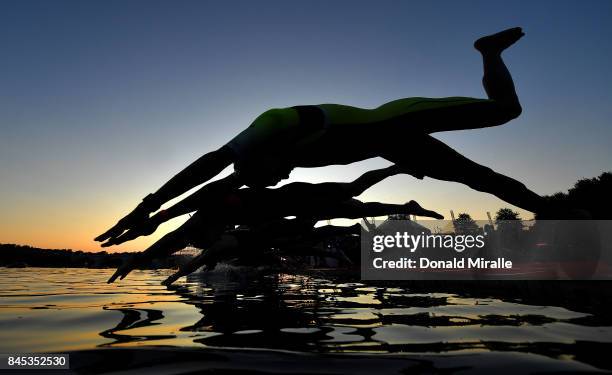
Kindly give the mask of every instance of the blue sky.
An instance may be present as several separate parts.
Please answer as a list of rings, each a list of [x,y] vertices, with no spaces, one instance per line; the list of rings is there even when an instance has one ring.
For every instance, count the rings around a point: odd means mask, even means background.
[[[484,96],[480,58],[471,46],[475,38],[513,26],[522,26],[527,35],[504,55],[513,76],[525,111],[519,119],[500,127],[435,135],[468,157],[518,179],[537,192],[545,194],[569,188],[577,178],[594,176],[612,168],[611,133],[612,2],[606,1],[433,1],[429,2],[395,1],[4,1],[0,3],[0,43],[3,49],[0,69],[0,242],[29,243],[42,246],[96,249],[91,239],[196,157],[225,143],[266,109],[302,104],[336,103],[373,107],[397,98],[415,96]],[[486,211],[508,206],[494,197],[451,183],[398,175],[364,193],[362,199],[398,202],[414,199],[446,214],[450,208],[483,219]],[[320,181],[346,181],[387,162],[375,159],[349,166],[294,171],[291,180]],[[122,248],[142,248],[156,236]]]

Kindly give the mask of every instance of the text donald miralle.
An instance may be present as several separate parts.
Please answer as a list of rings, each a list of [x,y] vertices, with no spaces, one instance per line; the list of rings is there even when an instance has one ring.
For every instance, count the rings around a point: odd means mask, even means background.
[[[460,254],[467,249],[481,249],[486,246],[485,235],[451,235],[429,234],[422,233],[415,235],[404,232],[398,232],[393,235],[376,235],[372,237],[372,251],[377,254],[389,249],[404,249],[411,255],[421,249],[448,249]],[[372,266],[376,269],[463,269],[470,268],[507,269],[512,268],[512,261],[501,258],[493,260],[487,260],[482,257],[455,257],[445,260],[433,260],[427,257],[419,256],[418,260],[406,257],[390,260],[379,257],[372,258]]]

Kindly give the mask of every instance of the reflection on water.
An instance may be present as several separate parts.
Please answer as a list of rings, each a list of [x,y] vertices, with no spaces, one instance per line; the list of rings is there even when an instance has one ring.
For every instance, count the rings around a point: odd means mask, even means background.
[[[259,348],[325,353],[334,352],[356,352],[379,353],[414,352],[516,351],[536,353],[559,359],[585,362],[599,367],[610,368],[603,353],[612,350],[612,317],[607,284],[469,282],[422,283],[361,283],[346,276],[316,274],[308,276],[281,274],[261,274],[249,269],[221,268],[207,275],[194,275],[169,289],[158,284],[172,271],[137,271],[121,282],[109,285],[105,282],[114,270],[64,269],[0,269],[0,352],[54,352],[101,347],[156,345]]]

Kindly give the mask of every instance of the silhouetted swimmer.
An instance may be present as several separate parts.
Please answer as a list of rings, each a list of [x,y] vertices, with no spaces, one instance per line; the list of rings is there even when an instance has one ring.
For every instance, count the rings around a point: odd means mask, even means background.
[[[250,226],[242,226],[234,230],[229,230],[222,234],[216,242],[202,250],[200,254],[184,265],[174,274],[161,283],[168,286],[181,277],[189,274],[206,265],[207,270],[214,269],[215,265],[221,261],[234,258],[243,259],[247,257],[251,258],[260,256],[267,249],[285,247],[299,243],[300,245],[294,246],[291,250],[297,248],[303,251],[303,247],[311,246],[327,237],[340,234],[355,233],[355,227],[338,227],[329,225],[323,228],[312,228],[318,220],[297,218],[293,219],[282,219],[268,221]],[[196,238],[198,233],[192,233]],[[288,255],[285,251],[283,255]]]
[[[335,164],[347,164],[379,156],[402,166],[419,178],[426,176],[437,179],[462,183],[476,190],[490,193],[514,205],[533,212],[540,212],[547,208],[546,201],[519,182],[472,161],[430,135],[437,132],[482,128],[501,125],[519,116],[522,111],[511,76],[500,54],[524,35],[520,28],[513,28],[476,40],[475,47],[482,55],[484,70],[483,83],[488,99],[481,99],[465,97],[431,98],[406,98],[393,101],[372,109],[367,109],[335,104],[322,104],[273,109],[262,114],[246,129],[222,147],[201,157],[171,179],[156,192],[147,196],[139,206],[96,240],[101,241],[112,239],[146,219],[150,213],[157,211],[163,203],[210,179],[232,163],[241,178],[241,182],[254,188],[272,185],[285,178],[294,167],[317,167]],[[415,161],[414,155],[424,155]]]
[[[153,259],[169,255],[190,245],[208,249],[215,245],[217,250],[211,253],[218,257],[218,252],[222,249],[239,246],[235,236],[225,236],[223,241],[219,241],[220,236],[224,236],[225,228],[217,223],[213,226],[208,226],[214,224],[211,219],[207,219],[207,215],[199,211],[180,227],[164,236],[144,251],[134,255],[134,257],[118,268],[108,281],[110,284],[118,278],[123,279],[135,268]],[[411,214],[441,219],[444,217],[432,211],[423,209],[417,202],[411,201],[404,204],[387,204],[375,202],[362,202],[354,199],[336,204],[320,219],[343,218],[354,219],[369,216],[382,216],[394,214]]]
[[[291,239],[296,242],[292,244],[294,251],[299,250],[304,251],[305,246],[312,245],[312,240],[320,240],[326,237],[341,233],[353,232],[355,228],[351,227],[344,229],[326,227],[328,228],[314,228],[302,238],[294,232],[292,238],[285,238],[279,239],[277,235],[269,231],[255,230],[251,236],[244,237],[238,233],[230,231],[223,233],[217,241],[203,250],[197,257],[183,266],[174,274],[161,283],[168,286],[181,277],[196,271],[200,266],[207,265],[210,269],[221,260],[239,256],[241,250],[248,246],[250,250],[251,242],[255,236],[260,246],[273,246],[283,242],[286,247]],[[351,200],[335,204],[331,210],[334,218],[344,218],[353,219],[371,216],[381,216],[402,213],[417,212],[423,216],[429,216],[442,219],[442,216],[434,212],[425,210],[414,200],[402,205],[386,204],[374,202],[362,202],[355,199]],[[281,235],[288,235],[281,230]],[[332,218],[328,216],[319,219]],[[190,220],[196,218],[196,214]],[[185,236],[189,236],[186,230]],[[300,243],[303,240],[306,244]]]
[[[157,257],[166,256],[187,246],[194,241],[194,233],[200,247],[206,248],[214,243],[229,225],[255,224],[290,216],[305,217],[309,219],[322,220],[336,218],[360,218],[366,216],[382,216],[395,213],[401,213],[443,219],[442,215],[423,208],[414,201],[399,205],[374,202],[364,203],[352,198],[361,194],[370,187],[386,178],[403,172],[402,168],[394,165],[389,167],[367,172],[352,182],[346,183],[323,183],[315,184],[298,182],[289,184],[276,189],[264,188],[257,189],[251,188],[223,190],[225,186],[232,186],[234,177],[230,176],[225,179],[205,186],[197,192],[166,210],[155,215],[137,227],[116,238],[110,240],[102,246],[109,246],[125,242],[144,234],[150,234],[162,223],[172,218],[194,211],[198,211],[178,229],[167,234],[146,250],[118,269],[108,282],[114,281],[118,277],[122,278],[140,263]]]
[[[109,239],[102,247],[117,245],[141,236],[153,233],[160,224],[176,217],[199,210],[204,210],[221,222],[229,224],[251,224],[260,221],[289,216],[299,216],[318,217],[322,219],[333,218],[334,204],[348,200],[363,193],[367,189],[388,177],[406,172],[405,168],[395,165],[386,168],[370,171],[348,183],[316,183],[294,182],[278,188],[251,188],[237,189],[240,185],[239,173],[233,174],[225,178],[206,185],[193,194],[167,209],[159,212],[117,237]],[[437,213],[413,205],[414,214],[419,216],[438,217]]]

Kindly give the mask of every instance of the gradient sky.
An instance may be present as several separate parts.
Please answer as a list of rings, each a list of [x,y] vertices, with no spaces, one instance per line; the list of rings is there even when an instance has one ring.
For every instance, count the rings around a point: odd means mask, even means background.
[[[578,178],[594,176],[612,168],[611,139],[612,89],[612,1],[251,1],[1,1],[0,7],[0,243],[28,244],[41,247],[98,250],[98,245],[91,240],[196,157],[225,143],[266,109],[302,104],[337,103],[371,107],[405,96],[483,96],[480,55],[471,48],[475,38],[513,26],[522,26],[527,35],[505,55],[524,108],[522,117],[501,127],[435,135],[470,158],[520,180],[538,193],[546,194],[568,189]],[[458,184],[398,175],[364,193],[362,199],[398,202],[414,199],[447,215],[450,208],[480,218],[506,204],[491,195],[475,192]],[[294,170],[291,180],[318,181],[346,181],[369,169],[388,164],[379,158],[348,166]],[[118,249],[139,250],[185,219],[176,219],[153,236],[124,245]],[[429,155],[414,154],[415,162]]]

